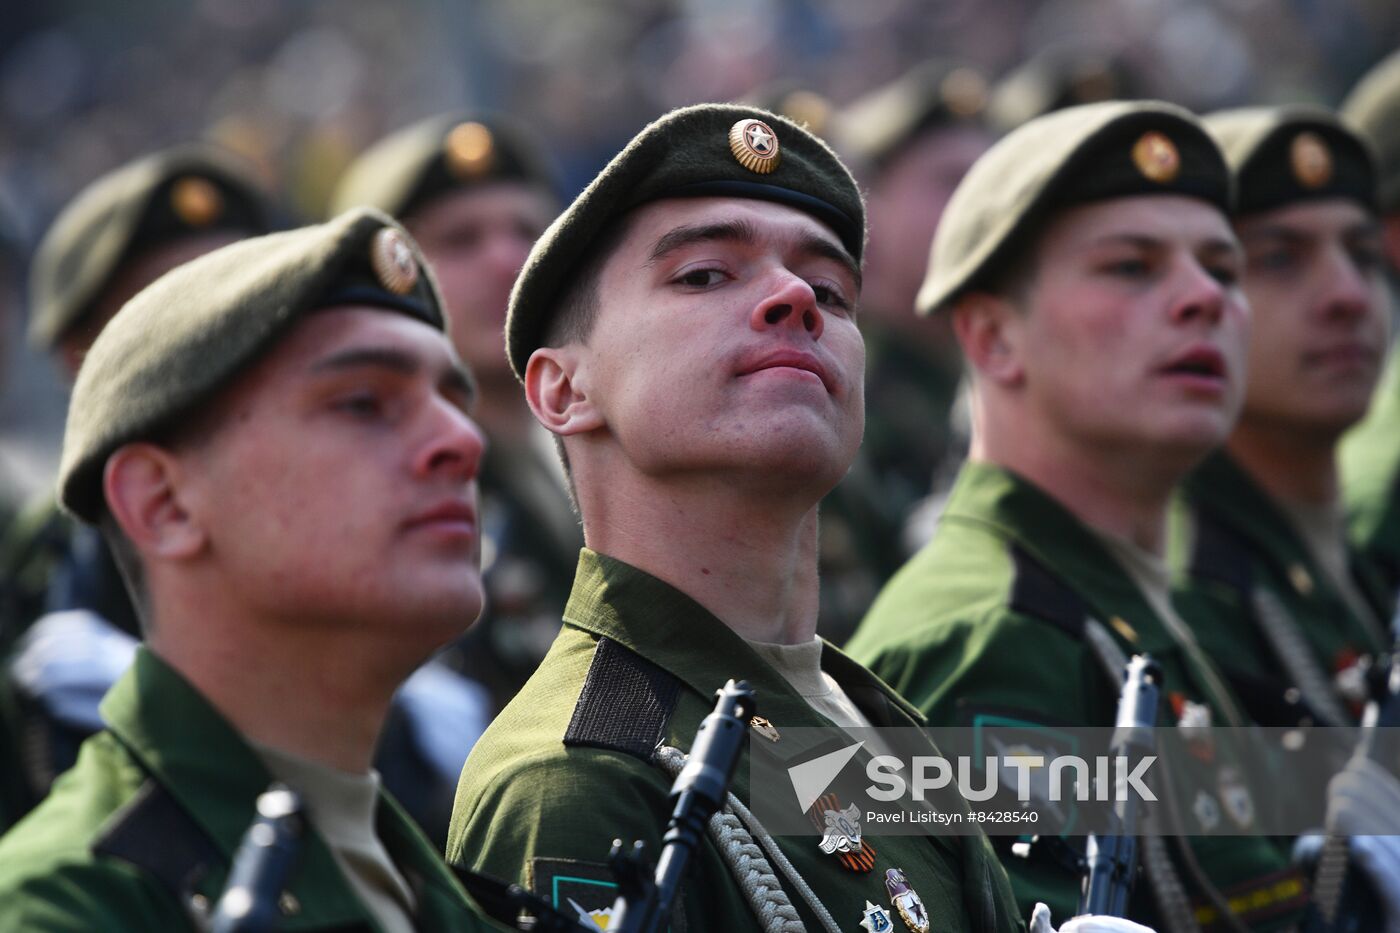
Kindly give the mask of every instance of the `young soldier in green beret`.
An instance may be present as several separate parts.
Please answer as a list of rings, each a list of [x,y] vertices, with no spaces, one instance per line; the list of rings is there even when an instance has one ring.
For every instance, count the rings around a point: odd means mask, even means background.
[[[675,111],[644,128],[538,241],[513,292],[507,327],[507,352],[537,418],[559,437],[583,521],[585,540],[562,630],[540,668],[475,746],[463,772],[448,845],[448,860],[523,884],[572,913],[604,919],[616,892],[605,864],[609,838],[640,839],[657,852],[672,777],[663,747],[685,751],[717,688],[730,678],[745,678],[757,689],[764,721],[754,727],[782,747],[782,730],[802,726],[918,723],[918,715],[869,673],[817,638],[816,506],[850,465],[861,435],[863,347],[855,322],[865,228],[861,196],[845,168],[820,140],[780,117],[740,105],[703,105]],[[726,850],[751,877],[743,885],[713,839],[701,848],[678,907],[688,930],[748,929],[774,923],[853,928],[871,911],[891,922],[885,870],[902,869],[938,930],[1010,930],[1020,928],[1003,874],[984,838],[884,838],[874,864],[852,873],[808,837],[774,840],[808,888],[777,878],[747,831]],[[741,800],[749,797],[747,753],[736,771],[733,789]]]
[[[1400,591],[1400,440],[1400,366],[1393,351],[1367,417],[1346,438],[1341,449],[1342,488],[1348,514],[1348,526],[1355,543],[1385,576],[1392,598]],[[1379,181],[1379,207],[1383,248],[1390,272],[1392,308],[1400,279],[1400,52],[1394,53],[1371,70],[1345,100],[1340,111],[1345,120],[1375,148]]]
[[[1167,104],[1113,102],[1070,108],[1029,122],[999,142],[975,165],[954,195],[937,233],[919,303],[921,313],[950,313],[973,380],[973,444],[932,541],[886,586],[849,648],[937,724],[973,727],[1007,719],[1043,726],[1112,726],[1125,657],[1149,652],[1164,669],[1163,723],[1244,725],[1247,721],[1227,683],[1170,605],[1165,551],[1168,504],[1178,481],[1230,432],[1243,395],[1248,313],[1239,285],[1240,249],[1228,221],[1230,177],[1222,156],[1196,118]],[[1254,806],[1219,755],[1213,767],[1185,774],[1204,795],[1193,812],[1168,814],[1179,835],[1139,840],[1148,877],[1135,890],[1129,916],[1175,931],[1210,923],[1233,903],[1239,920],[1256,929],[1284,928],[1296,920],[1306,887],[1281,850],[1252,832]],[[1081,884],[1065,841],[1041,839],[1024,859],[1006,852],[1005,864],[1022,903],[1045,900],[1058,918],[1073,912]],[[1239,836],[1206,839],[1181,851],[1182,836],[1224,822]]]
[[[58,490],[65,509],[100,529],[116,555],[142,620],[146,644],[102,704],[108,728],[85,743],[79,759],[42,804],[0,841],[0,929],[195,931],[226,883],[231,858],[254,813],[254,799],[275,779],[295,788],[306,801],[309,826],[280,908],[288,929],[491,930],[424,836],[382,790],[369,762],[396,688],[430,653],[460,634],[480,610],[475,481],[484,441],[468,414],[472,382],[446,340],[439,296],[412,241],[382,213],[357,210],[326,224],[231,245],[171,272],[131,301],[94,342],[75,386],[62,455]]]
[[[1325,111],[1291,107],[1232,110],[1206,118],[1207,127],[1220,143],[1236,179],[1235,228],[1245,251],[1245,292],[1252,310],[1247,387],[1242,415],[1225,446],[1188,477],[1185,488],[1191,518],[1184,535],[1189,565],[1177,593],[1177,606],[1204,649],[1223,671],[1254,722],[1269,726],[1354,724],[1367,696],[1365,665],[1385,647],[1390,601],[1380,577],[1346,543],[1336,456],[1340,435],[1364,415],[1386,351],[1388,315],[1373,163],[1364,143]]]
[[[6,827],[42,797],[54,777],[72,764],[81,740],[102,726],[95,704],[129,660],[138,631],[137,619],[111,556],[95,530],[70,521],[49,494],[28,505],[0,541],[0,573],[6,595],[0,610],[0,706],[11,706],[0,727],[15,738],[0,743],[6,771],[16,776],[16,791],[0,805],[0,828]],[[29,339],[34,346],[51,353],[71,382],[94,338],[127,300],[167,270],[225,244],[270,230],[270,204],[249,171],[231,155],[210,146],[190,145],[159,152],[125,165],[89,185],[63,210],[40,242],[31,266]]]
[[[423,249],[442,289],[458,354],[471,366],[480,390],[474,415],[490,440],[481,473],[483,550],[487,608],[464,642],[448,652],[447,662],[490,691],[489,714],[498,712],[534,670],[555,636],[582,538],[548,435],[532,417],[505,354],[504,325],[510,290],[534,242],[560,209],[557,183],[541,147],[523,130],[502,117],[451,113],[415,123],[376,143],[349,167],[331,202],[337,212],[363,203],[399,218]],[[461,759],[450,771],[439,824],[445,830]],[[474,735],[460,737],[456,751],[465,756]]]

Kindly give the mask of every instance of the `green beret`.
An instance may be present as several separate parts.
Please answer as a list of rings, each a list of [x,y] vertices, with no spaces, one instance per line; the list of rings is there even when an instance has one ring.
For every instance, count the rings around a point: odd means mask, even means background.
[[[529,356],[541,343],[562,291],[600,233],[625,213],[648,202],[675,197],[730,197],[769,200],[802,210],[831,227],[857,263],[862,258],[865,236],[865,213],[861,194],[847,168],[823,141],[785,118],[759,109],[727,104],[702,104],[674,110],[643,129],[603,170],[536,242],[512,291],[506,324],[507,352],[514,371],[522,379]]]
[[[1151,194],[1185,195],[1200,198],[1228,213],[1230,206],[1230,176],[1220,151],[1199,121],[1187,111],[1167,103],[1113,101],[1064,109],[1032,120],[999,141],[975,163],[952,196],[935,235],[927,275],[916,300],[916,310],[924,315],[947,305],[963,291],[985,284],[986,278],[1036,234],[1048,216],[1065,207],[1112,198]]]
[[[320,309],[348,305],[369,305],[412,316],[440,330],[445,328],[440,296],[417,245],[392,219],[368,208],[350,211],[324,224],[240,241],[212,252],[172,270],[130,300],[94,342],[77,376],[66,426],[58,480],[61,503],[79,518],[95,523],[103,508],[102,474],[107,457],[124,444],[155,437],[204,404],[264,353],[299,320]]]
[[[1374,67],[1347,96],[1340,109],[1342,117],[1372,144],[1377,155],[1380,206],[1383,213],[1400,212],[1400,52],[1396,52]]]
[[[909,143],[925,132],[948,125],[971,122],[980,123],[985,115],[988,89],[984,75],[972,67],[936,58],[923,62],[892,82],[855,101],[842,110],[836,119],[834,136],[841,150],[877,170],[888,164]]]
[[[271,230],[271,207],[249,170],[228,153],[206,145],[189,145],[145,156],[102,177],[80,192],[57,217],[38,246],[30,273],[31,320],[28,337],[34,346],[52,349],[67,332],[82,322],[122,265],[148,249],[185,237],[226,230],[254,236]]]
[[[1283,107],[1250,107],[1219,112],[1203,118],[1205,125],[1218,142],[1235,177],[1235,215],[1244,215],[1270,210],[1288,203],[1321,198],[1351,198],[1373,213],[1378,210],[1374,163],[1366,142],[1343,126],[1333,114],[1318,108],[1287,106]]]
[[[1140,78],[1118,51],[1098,43],[1072,40],[1047,47],[1001,78],[992,88],[988,105],[988,120],[999,132],[1008,132],[1032,119],[1064,108],[1112,100],[1136,99],[1143,96]]]
[[[339,213],[356,206],[371,206],[396,217],[405,218],[430,201],[451,191],[497,181],[518,181],[539,186],[557,196],[558,184],[539,144],[522,128],[504,118],[448,113],[415,123],[375,143],[348,167],[331,197],[331,213]]]

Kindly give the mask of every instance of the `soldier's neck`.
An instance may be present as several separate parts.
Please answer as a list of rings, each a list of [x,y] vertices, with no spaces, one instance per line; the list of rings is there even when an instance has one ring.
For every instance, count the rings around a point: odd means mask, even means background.
[[[817,550],[817,511],[815,503],[804,509],[792,504],[756,501],[743,495],[710,487],[651,494],[611,496],[583,508],[585,541],[590,548],[648,572],[685,593],[746,640],[785,644],[807,642],[815,636],[818,607]]]
[[[297,632],[281,628],[269,632],[240,628],[224,632],[217,620],[198,619],[209,625],[193,636],[167,637],[158,620],[150,635],[150,648],[180,672],[245,738],[349,773],[367,773],[394,691],[405,676],[396,662],[386,663],[383,648],[359,650],[351,644],[329,645],[329,631]]]
[[[1227,453],[1271,496],[1280,501],[1316,505],[1331,505],[1339,500],[1340,488],[1336,449],[1339,436],[1333,432],[1308,432],[1292,426],[1281,429],[1259,424],[1252,420],[1241,420],[1226,444]]]
[[[999,444],[975,438],[968,459],[998,464],[1035,484],[1087,525],[1161,557],[1165,552],[1168,507],[1176,485],[1189,469],[1189,464],[1153,455],[1149,450],[1095,448],[1093,454],[1061,439],[1043,435],[1029,444],[1020,439]]]

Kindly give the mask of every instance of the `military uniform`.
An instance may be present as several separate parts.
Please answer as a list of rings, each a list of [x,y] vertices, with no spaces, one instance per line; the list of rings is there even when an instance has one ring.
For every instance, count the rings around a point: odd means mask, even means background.
[[[1163,666],[1167,697],[1159,723],[1173,726],[1189,703],[1207,706],[1216,725],[1242,725],[1233,697],[1200,649],[1173,631],[1096,534],[1029,482],[993,465],[969,462],[960,474],[932,542],[900,571],[877,600],[849,647],[853,655],[917,706],[933,724],[973,727],[991,716],[1044,725],[1113,725],[1119,686],[1092,645],[1088,625],[1110,634],[1122,654],[1148,653]],[[1301,876],[1289,871],[1289,857],[1268,839],[1246,836],[1193,840],[1192,849],[1204,872],[1230,897],[1254,904],[1241,918],[1257,930],[1283,929],[1296,920],[1304,891]],[[1078,876],[1049,850],[1032,848],[1030,859],[1003,855],[1022,907],[1044,900],[1057,916],[1071,916],[1078,897]],[[1138,886],[1130,915],[1144,924],[1157,922],[1147,885]],[[1190,890],[1199,917],[1210,910],[1199,890]],[[1181,815],[1188,827],[1194,814]]]
[[[157,656],[142,649],[134,665],[102,703],[109,728],[85,742],[78,764],[54,788],[47,800],[0,841],[0,927],[7,929],[150,931],[199,930],[193,916],[207,914],[223,890],[233,854],[253,817],[255,800],[273,778],[249,745],[197,690]],[[500,930],[479,911],[421,832],[391,797],[381,792],[375,826],[396,867],[409,881],[417,901],[420,930]],[[303,840],[298,863],[281,903],[284,929],[377,931],[378,925],[357,898],[314,823]]]
[[[744,678],[756,689],[760,714],[781,733],[786,728],[831,726],[739,636],[676,588],[624,563],[584,549],[560,635],[541,667],[473,749],[462,777],[448,847],[449,861],[522,883],[566,912],[574,901],[586,914],[607,908],[616,892],[605,864],[610,838],[641,838],[655,854],[668,813],[667,798],[672,781],[650,758],[659,744],[687,751],[699,722],[713,705],[713,691],[730,678]],[[780,837],[776,844],[842,927],[859,924],[866,902],[888,900],[881,880],[887,868],[901,868],[927,907],[935,930],[1010,930],[1022,927],[986,837],[880,837],[875,870],[854,874],[817,848],[817,837]],[[757,922],[712,840],[707,838],[679,903],[688,930],[746,929]],[[822,665],[876,726],[917,726],[922,718],[886,686],[830,645],[823,645]],[[783,886],[808,928],[818,928],[812,909],[789,883]],[[742,801],[750,800],[747,752],[730,788]]]
[[[1186,516],[1176,537],[1188,544],[1173,600],[1207,654],[1223,672],[1252,722],[1264,726],[1291,726],[1306,722],[1336,725],[1355,723],[1366,698],[1366,663],[1385,648],[1386,589],[1379,575],[1357,554],[1351,553],[1352,586],[1363,599],[1361,606],[1346,598],[1285,513],[1227,454],[1218,453],[1185,481]],[[1301,665],[1309,674],[1295,673]],[[1300,647],[1307,657],[1296,658]]]
[[[1400,353],[1392,350],[1383,380],[1378,384],[1368,416],[1345,436],[1340,453],[1343,492],[1352,539],[1363,554],[1370,559],[1385,578],[1392,600],[1400,590],[1400,443],[1395,442],[1400,428]],[[1379,178],[1379,206],[1382,217],[1391,224],[1400,213],[1400,53],[1392,54],[1366,74],[1339,108],[1346,122],[1374,146]],[[1399,281],[1400,267],[1392,254],[1391,283]]]
[[[1162,725],[1246,725],[1234,695],[1170,605],[1167,564],[1130,543],[1096,532],[1029,479],[990,462],[968,462],[952,489],[932,541],[891,580],[852,639],[848,649],[939,725],[980,728],[1011,722],[1054,744],[1054,726],[1112,726],[1125,659],[1135,652],[1148,653],[1163,666],[1164,698],[1158,720]],[[1063,110],[1028,123],[988,152],[954,194],[935,240],[917,308],[923,313],[941,312],[967,290],[1000,291],[1006,263],[1014,264],[1057,211],[1111,199],[1168,194],[1196,198],[1224,214],[1229,202],[1229,174],[1218,148],[1191,114],[1166,104],[1100,103]],[[1277,843],[1256,834],[1256,809],[1233,758],[1222,754],[1172,763],[1171,773],[1192,806],[1162,807],[1161,818],[1172,836],[1149,834],[1140,839],[1141,860],[1149,881],[1135,888],[1129,918],[1175,931],[1218,921],[1221,901],[1254,929],[1284,929],[1298,920],[1307,887]],[[1074,841],[1041,838],[1024,859],[1003,848],[1003,860],[1022,905],[1045,901],[1057,917],[1073,915],[1081,888]],[[1239,835],[1202,837],[1224,826]]]

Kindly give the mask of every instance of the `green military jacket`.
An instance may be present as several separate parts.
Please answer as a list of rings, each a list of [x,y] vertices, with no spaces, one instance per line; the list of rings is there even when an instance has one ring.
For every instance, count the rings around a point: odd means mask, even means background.
[[[132,668],[107,695],[102,709],[110,728],[86,741],[77,765],[57,782],[47,799],[0,841],[0,929],[60,931],[196,931],[189,911],[215,904],[223,888],[233,853],[255,815],[255,799],[273,780],[249,746],[192,686],[156,656],[142,648]],[[418,924],[423,931],[470,931],[503,929],[486,920],[424,836],[387,794],[381,798],[376,828],[393,861],[414,888],[419,903]],[[314,826],[306,835],[283,902],[282,930],[374,931],[380,929],[341,872]]]
[[[783,678],[722,622],[675,588],[631,566],[584,549],[560,635],[537,672],[474,747],[463,771],[449,836],[448,860],[523,885],[565,910],[601,919],[616,893],[605,863],[612,839],[642,840],[655,856],[668,815],[667,796],[673,780],[647,759],[659,743],[687,751],[701,720],[712,708],[714,692],[730,678],[744,678],[756,689],[758,710],[778,731],[798,727],[831,727]],[[816,835],[777,837],[780,848],[841,927],[857,929],[868,903],[890,905],[883,880],[885,869],[901,868],[928,909],[933,931],[1023,930],[1006,878],[985,837],[879,836],[874,871],[848,871],[836,857],[821,853]],[[673,930],[706,931],[756,929],[759,923],[708,835],[681,895]],[[830,645],[823,646],[822,665],[876,726],[914,726],[921,717],[883,683]],[[741,801],[750,802],[748,749],[739,762],[731,789]],[[810,930],[820,926],[799,893],[784,887]]]
[[[1344,437],[1340,450],[1341,480],[1350,536],[1363,556],[1375,566],[1385,580],[1391,601],[1400,590],[1400,439],[1400,359],[1400,351],[1392,351],[1385,373],[1373,396],[1370,410],[1365,418]]]
[[[1186,521],[1177,537],[1189,543],[1189,552],[1178,555],[1174,603],[1208,655],[1217,663],[1255,724],[1289,728],[1304,720],[1341,725],[1355,722],[1365,698],[1364,681],[1358,662],[1383,650],[1383,622],[1386,617],[1384,584],[1359,555],[1353,555],[1352,574],[1371,614],[1363,619],[1338,592],[1292,523],[1273,501],[1227,454],[1216,453],[1185,482]],[[1259,612],[1273,612],[1278,624],[1292,625],[1306,647],[1319,683],[1300,692],[1286,657],[1289,641],[1271,634]],[[1258,605],[1261,589],[1273,595],[1271,606]],[[1310,702],[1310,694],[1326,694]]]
[[[1049,496],[1009,471],[985,463],[968,463],[958,477],[933,540],[892,579],[863,622],[847,649],[919,708],[934,725],[972,727],[991,718],[1050,726],[1111,726],[1115,720],[1118,686],[1084,637],[1085,617],[1099,619],[1125,654],[1149,652],[1164,668],[1163,724],[1175,724],[1171,711],[1185,700],[1210,706],[1214,724],[1230,724],[1233,699],[1213,690],[1208,674],[1181,646],[1097,536]],[[1243,918],[1259,930],[1282,928],[1296,920],[1303,887],[1277,844],[1256,835],[1192,839],[1192,852],[1208,877],[1239,905],[1253,904]],[[1079,877],[1053,845],[1035,844],[1028,859],[1003,851],[1003,860],[1024,909],[1038,900],[1048,903],[1057,919],[1072,916],[1079,894]],[[1157,921],[1145,882],[1135,889],[1130,917],[1150,925]],[[1199,919],[1212,914],[1188,879]],[[1012,839],[997,837],[999,851]]]

